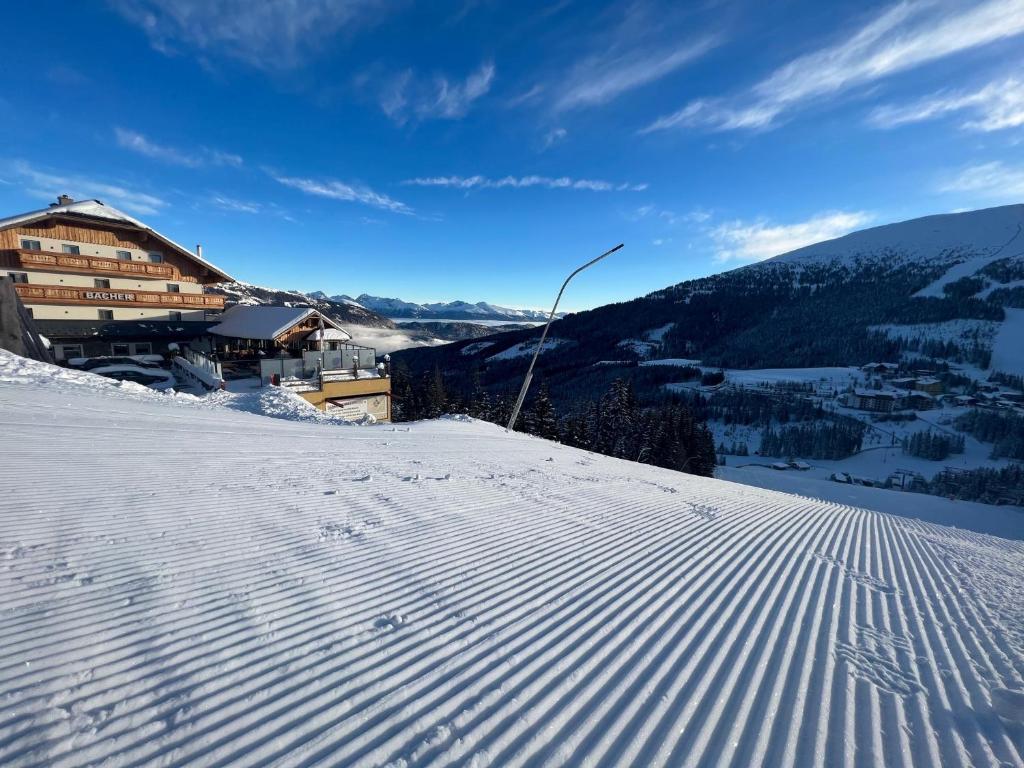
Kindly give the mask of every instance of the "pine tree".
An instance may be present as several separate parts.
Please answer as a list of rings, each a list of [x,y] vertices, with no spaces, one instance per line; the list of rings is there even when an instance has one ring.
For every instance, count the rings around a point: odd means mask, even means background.
[[[560,436],[557,417],[551,401],[548,389],[546,384],[542,384],[527,415],[526,422],[526,429],[529,433],[549,440],[558,441]]]

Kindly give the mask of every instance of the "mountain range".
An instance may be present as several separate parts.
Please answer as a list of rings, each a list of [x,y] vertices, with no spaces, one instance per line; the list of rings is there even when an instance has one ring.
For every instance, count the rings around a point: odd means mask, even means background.
[[[509,308],[481,301],[474,303],[459,300],[447,302],[426,303],[422,304],[405,301],[401,299],[373,296],[364,293],[355,298],[345,295],[328,296],[322,290],[308,294],[310,297],[358,306],[371,310],[384,316],[396,319],[478,321],[482,320],[516,322],[543,322],[547,320],[549,312],[538,310]],[[555,317],[563,317],[565,313],[560,313]]]

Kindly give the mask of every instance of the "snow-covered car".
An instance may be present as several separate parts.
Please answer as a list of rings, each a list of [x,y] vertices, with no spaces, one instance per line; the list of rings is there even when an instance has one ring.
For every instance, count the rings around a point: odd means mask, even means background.
[[[131,381],[158,390],[164,390],[176,386],[175,377],[171,373],[160,368],[144,367],[137,365],[119,364],[102,366],[91,369],[91,373],[122,381]]]
[[[161,369],[159,363],[145,358],[151,358],[156,356],[127,357],[123,356],[112,356],[108,357],[73,358],[67,361],[70,366],[80,370],[93,371],[98,368],[103,367],[119,365],[133,366],[148,369]]]

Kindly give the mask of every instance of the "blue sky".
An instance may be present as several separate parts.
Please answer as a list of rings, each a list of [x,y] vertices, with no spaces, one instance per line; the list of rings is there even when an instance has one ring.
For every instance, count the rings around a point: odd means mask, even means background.
[[[105,3],[13,3],[5,8],[9,30],[0,68],[0,213],[11,214],[39,207],[59,192],[98,198],[124,209],[184,244],[203,243],[204,255],[241,280],[283,288],[396,296],[412,301],[483,300],[514,306],[545,307],[570,269],[622,240],[627,248],[578,279],[564,301],[570,310],[626,299],[690,278],[714,273],[858,228],[933,213],[1024,201],[1024,0],[889,2],[739,1],[527,4],[468,0],[423,4],[369,0],[163,0],[111,0]]]

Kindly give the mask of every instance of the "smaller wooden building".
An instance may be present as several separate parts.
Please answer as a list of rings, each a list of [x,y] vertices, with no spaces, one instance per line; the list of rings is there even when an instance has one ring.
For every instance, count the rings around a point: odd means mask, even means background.
[[[391,379],[385,363],[377,364],[376,351],[372,348],[352,343],[350,334],[316,309],[307,307],[239,306],[226,310],[220,323],[210,328],[210,346],[226,370],[244,371],[247,367],[253,375],[258,375],[263,385],[288,387],[322,411],[338,413],[348,419],[360,419],[369,416],[378,421],[389,421],[391,417]]]

